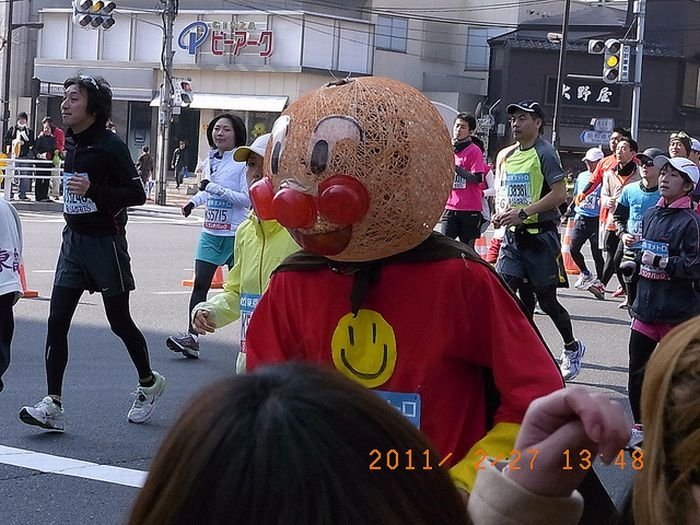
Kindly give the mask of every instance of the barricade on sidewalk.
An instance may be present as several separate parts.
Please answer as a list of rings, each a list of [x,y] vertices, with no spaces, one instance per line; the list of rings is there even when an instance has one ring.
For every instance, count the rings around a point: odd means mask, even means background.
[[[3,195],[6,200],[11,200],[13,189],[13,183],[17,180],[21,181],[28,179],[30,180],[29,188],[32,180],[35,184],[37,179],[47,179],[50,181],[49,194],[54,197],[58,196],[58,189],[60,185],[60,181],[62,177],[62,168],[59,166],[54,166],[52,160],[16,158],[6,158],[2,160],[2,173]],[[20,187],[15,189],[21,193],[22,188]],[[36,191],[28,189],[29,194]]]
[[[24,264],[20,263],[19,269],[21,285],[23,289],[23,298],[35,298],[39,296],[38,291],[34,290],[28,288]]]
[[[565,270],[568,275],[576,275],[580,274],[580,270],[572,258],[570,248],[571,244],[571,240],[573,233],[575,221],[574,218],[569,218],[567,221],[565,232],[561,248],[562,256]]]
[[[223,272],[223,267],[219,266],[214,274],[210,288],[214,288],[221,289],[225,281],[225,276]],[[185,279],[181,281],[181,286],[193,286],[195,277],[193,271],[193,275],[192,279]]]

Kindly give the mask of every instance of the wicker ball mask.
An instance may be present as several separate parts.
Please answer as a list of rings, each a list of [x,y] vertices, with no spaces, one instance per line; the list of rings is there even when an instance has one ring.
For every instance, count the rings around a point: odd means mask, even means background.
[[[264,161],[265,178],[251,187],[250,193],[256,213],[262,219],[275,219],[288,229],[295,240],[302,248],[338,261],[359,262],[380,259],[411,249],[427,238],[440,217],[453,180],[454,158],[448,131],[439,113],[420,92],[400,82],[380,77],[368,77],[330,84],[306,95],[291,105],[275,123]]]

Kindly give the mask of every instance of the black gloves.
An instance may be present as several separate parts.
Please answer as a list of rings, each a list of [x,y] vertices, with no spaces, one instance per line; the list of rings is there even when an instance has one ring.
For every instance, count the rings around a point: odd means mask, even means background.
[[[188,202],[185,206],[182,207],[182,213],[184,217],[188,217],[191,213],[194,208],[194,204],[192,202]]]
[[[197,188],[201,191],[206,191],[206,188],[210,181],[206,179],[202,179],[199,185],[199,188]]]
[[[457,174],[462,177],[468,182],[473,183],[481,183],[483,180],[483,173],[473,173],[469,172],[465,169],[459,166],[455,168]]]

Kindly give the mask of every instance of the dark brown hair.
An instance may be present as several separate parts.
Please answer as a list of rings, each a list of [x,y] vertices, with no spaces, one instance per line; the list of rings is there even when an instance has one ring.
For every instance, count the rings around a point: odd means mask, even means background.
[[[133,508],[129,525],[251,524],[260,525],[311,525],[372,523],[378,525],[462,525],[468,523],[465,507],[447,472],[437,466],[439,459],[421,433],[377,395],[333,371],[297,362],[261,368],[253,374],[219,380],[195,397],[166,438],[154,461],[148,478]],[[410,449],[422,456],[426,449],[432,458],[432,470],[400,468],[375,470],[369,468],[374,448],[383,454],[396,449],[400,456]]]

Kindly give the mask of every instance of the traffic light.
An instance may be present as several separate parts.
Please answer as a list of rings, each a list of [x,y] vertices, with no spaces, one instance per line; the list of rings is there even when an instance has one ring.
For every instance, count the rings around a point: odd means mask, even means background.
[[[191,79],[187,78],[173,78],[174,96],[173,105],[176,107],[189,106],[193,100],[193,88]]]
[[[115,23],[113,12],[117,7],[115,2],[110,0],[73,0],[73,20],[75,24],[82,28],[91,29],[110,29]]]
[[[605,42],[602,40],[588,40],[588,54],[603,54],[605,47]]]
[[[618,39],[609,39],[605,41],[604,48],[604,56],[603,73],[602,77],[604,82],[610,84],[617,83],[620,79],[623,49],[623,45]]]

